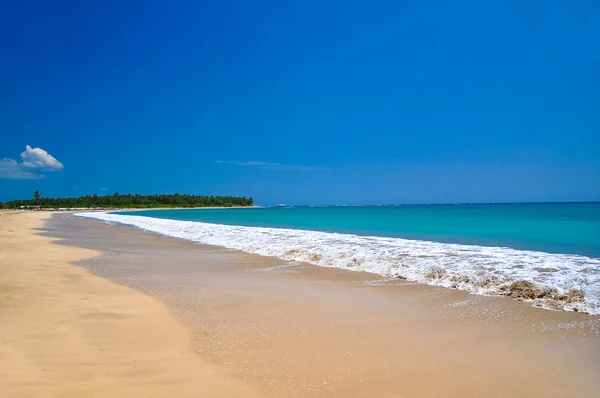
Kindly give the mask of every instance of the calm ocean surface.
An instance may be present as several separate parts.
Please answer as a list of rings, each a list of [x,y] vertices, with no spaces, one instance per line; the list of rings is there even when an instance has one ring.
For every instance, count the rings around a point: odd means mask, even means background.
[[[255,227],[283,228],[345,233],[370,236],[393,237],[440,242],[505,247],[554,253],[566,253],[600,257],[600,203],[568,203],[564,204],[497,204],[373,206],[293,207],[279,208],[176,210],[164,210],[118,213],[169,219]]]
[[[296,262],[307,262],[320,266],[375,273],[387,277],[397,277],[428,284],[465,290],[474,294],[511,296],[548,309],[584,312],[600,316],[600,203],[571,204],[507,204],[308,207],[175,210],[158,210],[106,213],[83,213],[79,216],[132,225],[145,230],[202,244],[215,245]]]

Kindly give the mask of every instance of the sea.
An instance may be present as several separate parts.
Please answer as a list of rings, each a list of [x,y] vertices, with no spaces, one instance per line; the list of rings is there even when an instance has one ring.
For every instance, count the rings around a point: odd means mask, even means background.
[[[76,215],[135,226],[147,231],[188,240],[201,244],[215,245],[296,262],[306,262],[319,266],[374,273],[384,276],[468,291],[473,294],[506,296],[529,302],[535,306],[553,310],[576,311],[600,316],[600,203],[528,203],[519,204],[374,205],[370,206],[299,206],[219,209],[191,209],[80,213]]]

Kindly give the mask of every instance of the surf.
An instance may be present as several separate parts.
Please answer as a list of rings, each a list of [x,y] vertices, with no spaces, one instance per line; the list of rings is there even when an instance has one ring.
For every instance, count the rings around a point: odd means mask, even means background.
[[[130,225],[152,232],[201,244],[220,246],[245,252],[279,258],[283,260],[305,262],[319,266],[374,273],[380,275],[466,291],[473,294],[505,296],[528,302],[535,306],[553,310],[576,311],[600,316],[600,259],[580,255],[550,253],[501,247],[470,245],[406,239],[392,237],[370,236],[285,228],[252,227],[166,219],[140,216],[94,212],[76,214],[77,216]]]

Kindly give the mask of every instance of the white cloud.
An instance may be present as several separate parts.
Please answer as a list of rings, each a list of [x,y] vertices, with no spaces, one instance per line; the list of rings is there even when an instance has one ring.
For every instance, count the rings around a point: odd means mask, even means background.
[[[0,160],[0,178],[13,179],[37,179],[44,178],[44,175],[34,173],[30,171],[25,170],[14,160],[5,158]]]
[[[217,160],[212,163],[219,164],[228,164],[245,167],[254,167],[263,169],[280,170],[325,170],[322,167],[306,166],[293,165],[276,163],[260,161],[229,161]]]
[[[31,170],[48,171],[62,170],[65,166],[46,151],[40,148],[33,148],[27,144],[25,151],[21,153],[22,162],[20,163],[12,159],[4,158],[0,159],[0,178],[9,179],[38,179],[45,178],[44,175]]]
[[[65,166],[46,151],[40,148],[32,148],[28,145],[26,145],[26,150],[20,154],[23,161],[22,166],[30,168],[41,168],[51,170],[60,170]]]

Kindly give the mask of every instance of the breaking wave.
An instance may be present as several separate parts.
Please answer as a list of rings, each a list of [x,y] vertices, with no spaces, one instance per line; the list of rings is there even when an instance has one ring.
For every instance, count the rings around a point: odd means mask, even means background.
[[[556,254],[507,248],[443,243],[395,238],[376,237],[291,229],[237,226],[114,214],[99,212],[75,214],[78,216],[132,225],[148,231],[204,244],[221,246],[246,252],[288,260],[306,262],[325,267],[332,267],[355,271],[364,271],[434,285],[464,290],[474,294],[506,296],[529,302],[536,306],[554,310],[577,311],[600,316],[600,259],[570,254]]]

